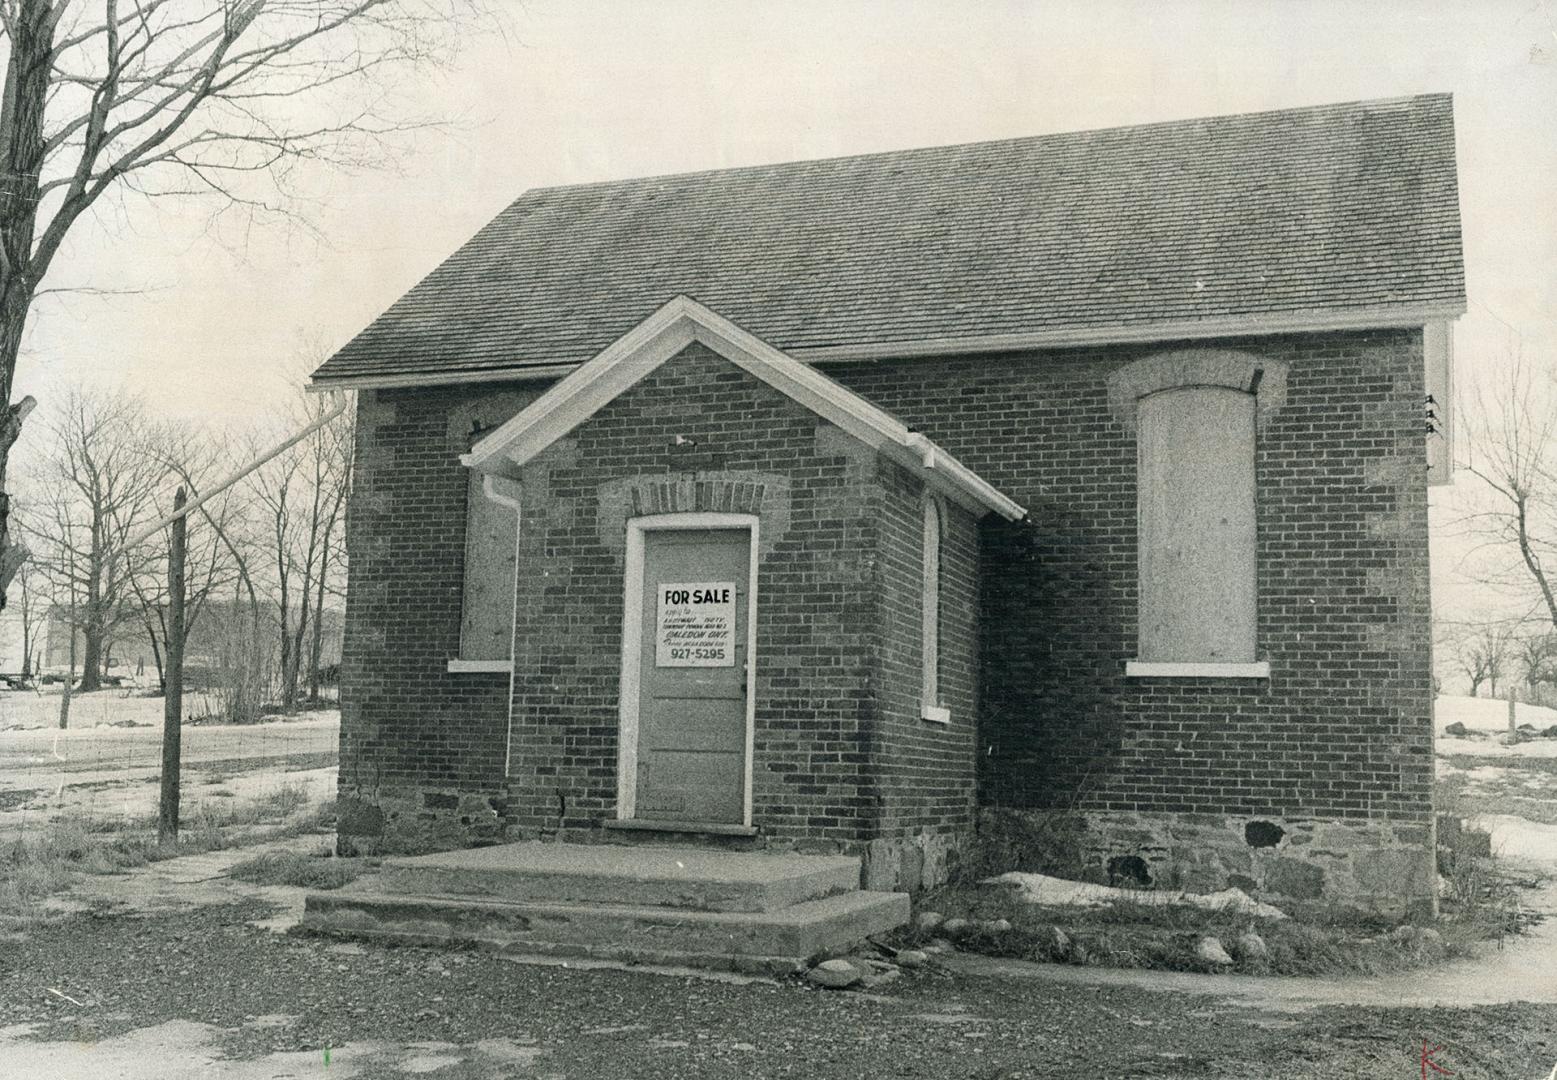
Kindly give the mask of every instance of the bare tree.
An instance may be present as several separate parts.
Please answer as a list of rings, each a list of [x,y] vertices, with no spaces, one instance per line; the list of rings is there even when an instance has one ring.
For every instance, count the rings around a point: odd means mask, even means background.
[[[396,137],[422,124],[398,105],[391,89],[407,70],[446,59],[477,0],[0,0],[0,39],[6,72],[0,96],[0,407],[9,402],[27,318],[70,231],[109,192],[212,199],[218,212],[236,207],[252,213],[280,212],[295,189],[289,182],[297,165],[315,162],[355,167],[380,163],[395,149]],[[28,407],[25,399],[0,412],[0,602],[27,550],[10,536],[6,467]]]
[[[1476,480],[1461,497],[1457,525],[1480,541],[1474,574],[1488,584],[1535,597],[1547,630],[1557,632],[1557,471],[1557,388],[1551,375],[1535,372],[1516,352],[1505,377],[1480,379],[1467,401],[1461,424],[1468,456],[1461,467]]]
[[[1491,696],[1496,697],[1498,683],[1514,659],[1518,645],[1511,628],[1506,620],[1488,618],[1477,621],[1452,624],[1447,632],[1457,667],[1470,679],[1470,696],[1475,697],[1484,683],[1488,684]]]
[[[1520,638],[1518,645],[1519,661],[1525,684],[1532,692],[1543,686],[1557,686],[1557,633],[1538,631]]]
[[[343,525],[349,473],[351,435],[349,410],[265,464],[247,479],[264,522],[264,559],[271,586],[279,634],[280,697],[283,708],[295,709],[306,672],[311,692],[317,696],[317,676],[303,667],[310,656],[316,666],[323,645],[318,627],[331,577],[343,567],[337,554],[337,532]],[[322,419],[332,405],[326,398],[304,394],[297,406],[280,417],[279,427],[295,429]]]
[[[99,689],[108,648],[116,632],[136,615],[133,594],[135,552],[124,552],[125,543],[137,529],[155,520],[157,486],[164,474],[146,440],[151,427],[140,400],[129,395],[76,389],[66,392],[48,422],[49,447],[38,479],[39,491],[25,524],[40,553],[40,569],[46,578],[72,638],[81,637],[82,691]]]
[[[35,675],[35,662],[41,619],[46,616],[45,606],[39,592],[39,571],[34,567],[23,564],[15,580],[18,587],[22,658],[20,673],[25,679]]]
[[[191,635],[211,600],[239,579],[240,550],[231,539],[243,510],[241,489],[229,488],[191,514],[186,538],[184,632]],[[198,494],[201,484],[214,480],[231,466],[218,441],[201,430],[184,427],[163,427],[155,441],[147,445],[147,454],[165,470],[159,497],[161,514],[171,512],[174,485],[184,483]],[[168,602],[168,533],[159,533],[125,554],[132,569],[129,579],[158,669],[159,679],[165,687],[167,674],[163,659],[169,647]]]
[[[348,409],[336,420],[322,429],[310,449],[313,466],[313,487],[323,492],[322,513],[315,514],[313,528],[319,533],[320,563],[314,583],[311,641],[308,662],[309,703],[320,704],[321,672],[326,615],[326,596],[343,594],[346,563],[344,536],[344,519],[351,486],[355,427],[353,410]]]

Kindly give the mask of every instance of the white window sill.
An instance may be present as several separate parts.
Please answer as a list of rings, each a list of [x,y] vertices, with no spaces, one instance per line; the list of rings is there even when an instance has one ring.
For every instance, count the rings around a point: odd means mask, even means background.
[[[942,724],[950,724],[951,714],[949,708],[943,706],[923,704],[921,708],[921,720]]]
[[[1125,675],[1130,678],[1233,678],[1266,679],[1270,678],[1270,665],[1268,661],[1229,663],[1164,662],[1149,662],[1132,660],[1126,662]]]
[[[482,660],[460,659],[456,658],[448,661],[447,668],[448,672],[457,674],[470,673],[494,673],[509,674],[512,670],[512,662],[506,659],[496,660]]]

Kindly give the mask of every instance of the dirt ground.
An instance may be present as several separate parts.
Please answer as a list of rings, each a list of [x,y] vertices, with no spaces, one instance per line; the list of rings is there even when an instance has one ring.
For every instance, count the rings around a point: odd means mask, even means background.
[[[730,1078],[873,1078],[1193,1077],[1198,1078],[1420,1077],[1423,1053],[1461,1079],[1546,1080],[1557,1065],[1557,994],[1480,1006],[1395,1004],[1385,992],[1342,980],[1265,980],[1028,965],[960,956],[869,993],[823,991],[794,980],[672,974],[577,963],[528,964],[490,953],[341,942],[297,935],[302,890],[240,883],[225,872],[251,850],[215,852],[153,864],[117,878],[83,877],[59,906],[71,914],[0,945],[0,1077],[142,1080],[332,1078]],[[318,850],[329,842],[323,834],[273,843],[269,849]]]
[[[1467,1008],[1294,1007],[1220,996],[1207,976],[1198,992],[937,971],[914,973],[876,994],[816,990],[796,981],[714,980],[617,970],[519,964],[489,953],[367,946],[278,934],[251,924],[276,910],[261,899],[177,913],[81,916],[38,930],[0,952],[0,1076],[169,1080],[199,1077],[554,1078],[958,1077],[1014,1080],[1027,1077],[1418,1077],[1425,1043],[1435,1062],[1460,1077],[1543,1080],[1557,1063],[1557,1005],[1513,1004]]]
[[[870,993],[824,991],[801,982],[632,970],[610,965],[521,963],[492,953],[340,942],[297,935],[302,890],[237,882],[226,872],[255,848],[169,859],[119,875],[84,876],[51,904],[60,918],[0,941],[0,1078],[92,1080],[499,1078],[925,1078],[1150,1077],[1296,1080],[1308,1077],[1557,1080],[1557,922],[1479,960],[1390,980],[1261,979],[1024,964],[958,955]],[[154,791],[156,731],[143,728],[87,728],[58,742],[46,729],[0,733],[0,791],[41,790],[0,815],[41,814]],[[1557,849],[1557,828],[1543,819],[1557,794],[1557,774],[1540,755],[1487,754],[1495,739],[1483,735],[1440,759],[1469,815],[1485,817],[1504,856],[1544,863]],[[309,755],[332,752],[337,731],[333,717],[271,729],[190,728],[185,782],[197,794],[321,769]],[[307,852],[329,846],[322,833],[269,845]],[[1540,898],[1557,909],[1557,888]]]

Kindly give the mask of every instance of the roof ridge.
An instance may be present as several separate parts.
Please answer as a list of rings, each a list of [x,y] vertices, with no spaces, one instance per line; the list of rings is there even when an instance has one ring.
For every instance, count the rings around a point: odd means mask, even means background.
[[[1080,129],[1066,129],[1027,135],[952,143],[933,144],[814,158],[793,158],[779,161],[620,177],[575,183],[546,185],[525,189],[509,203],[509,207],[529,196],[561,191],[576,191],[610,186],[785,168],[806,165],[827,165],[850,161],[961,150],[969,148],[1031,143],[1047,139],[1072,139],[1104,133],[1204,124],[1210,122],[1270,117],[1289,114],[1359,111],[1364,107],[1398,105],[1439,99],[1452,102],[1452,91],[1440,91],[1380,98],[1363,99],[1198,116]]]

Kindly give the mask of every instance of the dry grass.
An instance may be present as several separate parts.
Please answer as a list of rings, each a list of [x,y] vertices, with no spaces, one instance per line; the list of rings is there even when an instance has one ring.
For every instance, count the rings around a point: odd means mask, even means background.
[[[266,853],[237,864],[227,872],[230,877],[257,884],[300,887],[328,890],[338,888],[354,880],[369,867],[365,860],[354,858],[337,858],[328,848],[317,853],[275,852]]]
[[[308,792],[301,784],[287,783],[257,799],[218,804],[202,803],[184,820],[176,843],[158,843],[155,818],[64,819],[54,822],[36,834],[0,844],[0,928],[21,929],[47,918],[46,899],[65,890],[76,875],[121,873],[151,862],[329,830],[334,824],[334,801],[321,804],[304,813]]]

